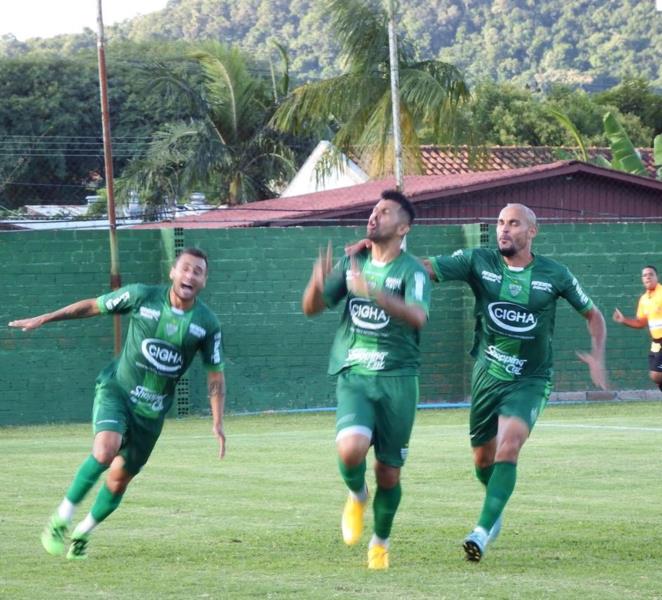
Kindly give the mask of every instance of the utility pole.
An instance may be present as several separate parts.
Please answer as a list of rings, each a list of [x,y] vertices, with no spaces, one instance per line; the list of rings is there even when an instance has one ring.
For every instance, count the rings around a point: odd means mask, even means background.
[[[388,13],[389,21],[388,25],[389,47],[390,70],[393,132],[394,144],[395,175],[397,190],[404,191],[401,132],[400,121],[399,67],[398,59],[397,42],[395,15],[395,0],[388,0]]]
[[[97,20],[98,30],[97,34],[98,64],[104,155],[104,163],[107,198],[107,208],[109,224],[110,248],[110,286],[113,291],[121,286],[121,279],[119,271],[119,258],[114,193],[114,183],[108,97],[104,41],[104,32],[102,8],[102,0],[97,0],[98,9],[97,14]],[[114,347],[115,355],[119,355],[121,348],[121,320],[120,315],[114,315]]]

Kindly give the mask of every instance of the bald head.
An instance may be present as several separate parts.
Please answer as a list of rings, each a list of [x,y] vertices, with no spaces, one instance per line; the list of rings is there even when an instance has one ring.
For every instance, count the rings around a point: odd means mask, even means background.
[[[533,210],[527,206],[519,203],[508,203],[503,209],[514,209],[520,212],[522,216],[521,218],[527,222],[529,226],[537,227],[537,218]]]

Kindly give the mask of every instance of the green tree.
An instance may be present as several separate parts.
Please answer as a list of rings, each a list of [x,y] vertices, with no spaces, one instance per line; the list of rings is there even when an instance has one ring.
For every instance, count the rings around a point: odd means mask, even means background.
[[[325,13],[340,49],[345,69],[341,75],[298,87],[279,106],[271,122],[280,131],[324,137],[331,133],[334,145],[342,151],[357,157],[373,177],[392,170],[392,117],[387,13],[379,1],[330,0]],[[468,99],[469,91],[459,71],[452,65],[438,61],[416,61],[413,48],[407,40],[400,40],[399,48],[401,112],[400,121],[406,169],[409,173],[418,169],[419,145],[419,131],[424,125],[435,139],[442,138],[458,105]]]
[[[181,77],[168,65],[156,65],[151,78],[152,86],[172,101],[186,107],[187,117],[163,125],[155,132],[145,152],[134,160],[124,173],[119,185],[122,190],[135,189],[152,206],[162,204],[167,198],[174,202],[194,191],[200,191],[215,202],[241,203],[276,196],[276,187],[293,172],[295,155],[286,138],[266,126],[274,105],[271,79],[251,73],[249,60],[239,50],[216,43],[207,43],[192,51],[189,56],[199,67],[199,73]]]

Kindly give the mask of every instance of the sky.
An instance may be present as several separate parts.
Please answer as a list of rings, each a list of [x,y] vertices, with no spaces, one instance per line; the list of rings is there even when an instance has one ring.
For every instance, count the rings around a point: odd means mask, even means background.
[[[31,37],[50,37],[58,34],[80,33],[86,26],[96,32],[98,0],[0,0],[0,35],[11,33],[18,39],[23,41]],[[166,6],[168,0],[102,0],[102,7],[104,26],[162,9]]]

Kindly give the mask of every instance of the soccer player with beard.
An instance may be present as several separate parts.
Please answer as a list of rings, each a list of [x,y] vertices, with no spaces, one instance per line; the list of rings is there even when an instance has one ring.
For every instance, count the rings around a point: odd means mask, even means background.
[[[557,300],[561,296],[586,319],[592,348],[590,353],[578,352],[578,357],[588,365],[592,381],[599,388],[606,389],[607,381],[604,360],[606,329],[603,316],[565,266],[532,252],[532,243],[538,232],[535,213],[522,204],[508,204],[499,214],[496,228],[498,249],[461,249],[450,256],[435,256],[424,261],[433,279],[439,281],[461,280],[469,284],[475,296],[475,337],[472,355],[476,359],[472,376],[472,396],[470,416],[470,441],[473,451],[476,476],[485,487],[485,498],[476,526],[465,539],[463,545],[467,560],[479,562],[500,531],[503,511],[514,489],[519,453],[547,402],[551,389],[552,367],[552,341]]]
[[[354,545],[360,540],[368,497],[366,481],[366,457],[370,446],[374,444],[376,485],[373,502],[374,533],[368,547],[368,568],[380,570],[389,568],[389,539],[393,522],[401,497],[400,472],[406,458],[419,395],[418,382],[420,329],[427,323],[430,297],[430,281],[425,268],[416,258],[401,249],[402,240],[410,229],[414,216],[413,208],[405,195],[395,191],[385,191],[372,212],[367,223],[367,235],[372,247],[344,257],[333,268],[330,248],[316,262],[302,300],[303,311],[308,317],[346,300],[330,357],[329,373],[337,376],[336,444],[340,472],[349,492],[340,524],[345,544]]]
[[[107,476],[88,514],[73,531],[67,557],[75,560],[86,559],[91,531],[118,507],[130,482],[147,461],[160,434],[165,417],[173,401],[176,383],[187,370],[196,353],[200,351],[207,371],[208,391],[213,423],[213,433],[218,440],[220,459],[225,453],[223,422],[225,391],[220,323],[208,307],[197,297],[207,282],[208,264],[206,255],[198,249],[189,248],[182,251],[170,270],[171,286],[129,285],[96,298],[86,299],[43,315],[9,322],[9,326],[32,331],[49,322],[118,313],[131,315],[126,340],[120,355],[97,376],[93,413],[94,441],[92,451],[79,468],[62,501],[44,529],[41,540],[46,552],[55,555],[62,554],[75,509],[106,470]]]

